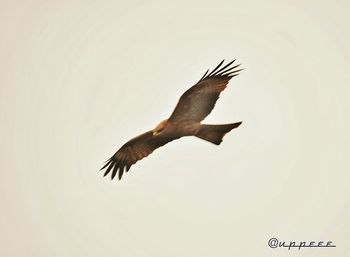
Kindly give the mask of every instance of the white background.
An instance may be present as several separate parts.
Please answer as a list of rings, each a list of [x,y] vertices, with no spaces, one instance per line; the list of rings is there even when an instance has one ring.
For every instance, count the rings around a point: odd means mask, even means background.
[[[34,1],[0,1],[0,205],[0,255],[6,257],[118,256],[123,257],[151,257],[308,256],[350,256],[350,174],[349,68],[350,62],[350,5],[348,1],[129,1]],[[156,126],[158,122],[169,116],[181,94],[198,80],[208,68],[213,68],[224,58],[228,61],[236,58],[246,69],[229,83],[206,123],[228,123],[242,120],[243,124],[226,136],[222,145],[216,146],[195,138],[187,138],[170,143],[135,165],[120,181],[103,178],[98,168],[127,140]],[[270,249],[266,244],[271,236],[287,241],[333,241],[337,248],[292,250]]]

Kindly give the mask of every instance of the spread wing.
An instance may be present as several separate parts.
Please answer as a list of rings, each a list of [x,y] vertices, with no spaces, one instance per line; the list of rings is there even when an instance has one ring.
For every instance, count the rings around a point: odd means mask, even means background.
[[[220,94],[226,87],[228,83],[231,78],[237,76],[242,69],[236,69],[241,65],[230,66],[236,61],[234,60],[222,67],[221,67],[224,61],[224,59],[216,68],[207,75],[209,69],[198,82],[184,93],[180,98],[178,103],[169,119],[173,121],[186,120],[192,120],[198,122],[202,121],[213,109],[218,98]]]
[[[126,172],[130,169],[131,165],[144,158],[150,154],[156,149],[177,138],[165,138],[159,135],[154,136],[152,130],[151,130],[132,139],[123,145],[111,158],[107,160],[105,164],[100,170],[107,168],[104,174],[104,177],[111,172],[111,180],[115,177],[119,168],[119,180],[121,179],[126,167]]]

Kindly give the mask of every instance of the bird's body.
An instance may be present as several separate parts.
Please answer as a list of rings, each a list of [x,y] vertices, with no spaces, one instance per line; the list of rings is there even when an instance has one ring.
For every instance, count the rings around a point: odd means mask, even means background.
[[[156,135],[162,135],[165,137],[172,137],[173,135],[177,135],[177,137],[189,136],[193,136],[194,135],[199,131],[201,124],[198,122],[194,122],[190,120],[178,121],[178,122],[167,119],[157,125],[153,130],[153,134]]]
[[[101,170],[107,167],[104,177],[112,171],[112,180],[119,170],[119,179],[121,179],[125,167],[127,172],[133,164],[147,156],[156,149],[174,140],[187,136],[195,136],[217,145],[221,144],[224,135],[241,124],[241,122],[219,125],[208,125],[200,123],[211,111],[214,107],[217,100],[220,94],[226,87],[231,78],[238,75],[240,70],[235,70],[239,65],[228,67],[235,61],[233,61],[221,68],[223,61],[207,76],[208,70],[204,75],[199,82],[189,89],[181,96],[179,101],[173,112],[168,119],[163,120],[155,128],[136,137],[131,139],[120,148],[106,163]]]

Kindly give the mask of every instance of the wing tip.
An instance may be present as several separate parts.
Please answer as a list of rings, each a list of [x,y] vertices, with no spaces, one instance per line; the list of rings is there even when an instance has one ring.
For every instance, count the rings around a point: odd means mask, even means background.
[[[111,179],[112,181],[116,176],[118,173],[118,180],[120,180],[121,179],[124,172],[124,166],[117,160],[115,160],[114,156],[113,156],[106,161],[105,160],[104,166],[99,170],[101,171],[105,169],[107,169],[106,170],[103,175],[103,177],[106,177],[110,172],[111,174],[110,180]],[[127,165],[127,170],[129,170],[131,166],[132,165],[128,166]],[[119,173],[118,171],[119,169]]]
[[[199,82],[209,78],[215,78],[213,77],[220,78],[226,78],[230,79],[240,74],[239,72],[243,71],[246,68],[235,69],[237,68],[242,65],[240,64],[238,64],[234,66],[230,66],[238,59],[235,59],[227,64],[221,68],[220,68],[224,62],[225,60],[224,58],[208,75],[209,70],[207,70],[200,80],[199,81]]]
[[[235,128],[236,128],[240,126],[243,122],[244,121],[240,121],[235,123],[234,122]]]

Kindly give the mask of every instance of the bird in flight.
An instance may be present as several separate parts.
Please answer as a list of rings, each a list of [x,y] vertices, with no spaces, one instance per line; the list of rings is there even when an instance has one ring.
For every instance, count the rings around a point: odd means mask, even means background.
[[[156,149],[176,139],[186,136],[194,136],[202,139],[217,145],[221,143],[225,134],[241,125],[241,122],[219,125],[213,125],[201,124],[201,122],[213,109],[220,94],[227,86],[231,78],[237,76],[242,69],[237,69],[241,64],[231,65],[236,61],[234,60],[223,66],[224,60],[208,74],[209,69],[197,83],[186,91],[180,98],[174,110],[168,119],[163,120],[153,129],[133,138],[127,142],[110,158],[106,162],[100,170],[106,169],[104,176],[108,175],[111,171],[111,180],[118,174],[119,181],[122,177],[125,169],[127,173],[133,164],[149,155]]]

